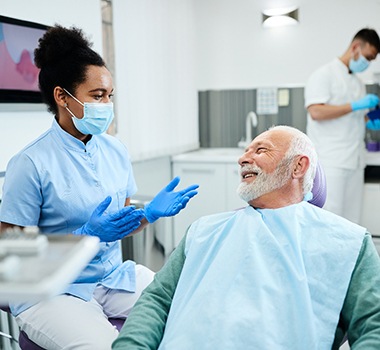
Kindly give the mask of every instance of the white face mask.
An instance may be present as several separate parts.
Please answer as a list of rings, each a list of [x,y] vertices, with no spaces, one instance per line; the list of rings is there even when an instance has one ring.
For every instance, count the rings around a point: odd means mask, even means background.
[[[114,117],[113,104],[112,102],[108,103],[90,103],[86,102],[82,103],[69,92],[65,88],[64,91],[70,95],[73,99],[83,106],[84,110],[83,118],[78,118],[72,113],[68,107],[65,108],[72,116],[72,118],[74,125],[78,131],[85,135],[97,135],[102,133],[106,131],[110,125]]]

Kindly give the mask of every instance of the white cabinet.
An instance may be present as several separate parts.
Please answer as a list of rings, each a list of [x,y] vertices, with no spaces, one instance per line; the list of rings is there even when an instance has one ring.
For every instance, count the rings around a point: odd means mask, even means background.
[[[373,239],[375,246],[380,256],[380,237],[374,236]]]
[[[364,189],[363,200],[362,212],[361,217],[361,226],[365,227],[371,234],[377,250],[380,255],[380,183],[365,183]]]
[[[224,210],[225,194],[224,188],[225,186],[223,177],[224,168],[224,164],[207,165],[209,164],[181,163],[179,164],[173,163],[173,176],[179,175],[181,178],[181,183],[185,186],[195,183],[199,185],[198,195],[191,199],[186,208],[173,218],[173,224],[174,246],[176,247],[191,223],[202,216],[218,212]]]
[[[242,149],[227,149],[225,155],[222,149],[211,149],[207,151],[192,152],[173,157],[172,162],[172,166],[173,176],[180,176],[182,186],[186,187],[191,184],[199,184],[198,195],[190,200],[186,208],[173,218],[173,237],[175,248],[186,232],[190,224],[199,218],[206,215],[233,210],[248,205],[237,195],[236,190],[240,180],[238,171],[239,167],[237,161],[238,157],[242,154]],[[217,156],[213,157],[213,152],[217,152]]]
[[[361,220],[361,225],[367,228],[369,232],[373,235],[380,236],[380,183],[365,183],[364,190],[362,211]]]
[[[361,225],[367,228],[367,229],[372,235],[380,237],[380,183],[365,183],[364,189],[362,210],[361,219]]]
[[[247,203],[241,199],[237,193],[237,188],[240,182],[240,177],[239,168],[238,164],[226,164],[226,196],[225,211],[234,210],[242,207],[247,205]]]
[[[373,237],[374,243],[380,255],[380,181],[377,175],[372,177],[373,182],[366,182],[364,188],[362,209],[360,226],[366,227]],[[366,152],[366,165],[369,166],[380,167],[380,152]]]

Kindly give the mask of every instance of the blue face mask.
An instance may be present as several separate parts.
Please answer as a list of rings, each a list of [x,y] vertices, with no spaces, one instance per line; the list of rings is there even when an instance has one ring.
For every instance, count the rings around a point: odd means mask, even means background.
[[[368,68],[370,62],[362,55],[360,54],[359,58],[356,60],[355,61],[352,57],[349,62],[349,67],[350,71],[354,73],[358,73],[362,72]]]
[[[83,106],[84,110],[83,118],[77,118],[66,106],[66,110],[71,114],[74,125],[78,131],[85,135],[97,135],[103,133],[107,130],[111,123],[114,117],[113,104],[112,102],[108,103],[95,103],[81,102],[65,89],[64,89],[73,99]]]

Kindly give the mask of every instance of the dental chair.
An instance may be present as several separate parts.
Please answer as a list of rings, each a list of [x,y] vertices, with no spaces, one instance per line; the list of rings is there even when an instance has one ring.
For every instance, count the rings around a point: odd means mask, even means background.
[[[308,202],[310,203],[321,208],[322,208],[326,201],[327,192],[326,187],[326,180],[325,175],[322,168],[320,164],[318,163],[317,165],[315,177],[313,182],[313,186],[312,190],[313,198]]]
[[[18,346],[23,350],[45,350],[45,349],[39,346],[29,339],[28,336],[24,331],[20,330],[19,333]],[[119,331],[120,331],[125,321],[125,319],[119,318],[108,318],[108,321]],[[8,306],[0,305],[0,309],[10,314],[10,310]]]

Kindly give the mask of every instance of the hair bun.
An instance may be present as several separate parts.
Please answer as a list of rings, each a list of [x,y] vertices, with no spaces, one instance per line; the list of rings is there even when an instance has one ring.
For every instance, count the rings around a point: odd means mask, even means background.
[[[55,65],[61,61],[66,60],[67,56],[74,56],[80,54],[81,51],[89,49],[92,45],[85,37],[81,29],[74,27],[70,28],[70,29],[57,25],[48,30],[39,40],[39,44],[34,53],[35,57],[34,58],[36,66],[41,69],[47,66]]]

